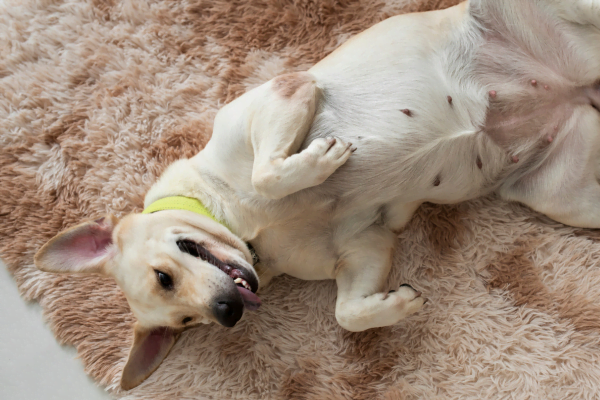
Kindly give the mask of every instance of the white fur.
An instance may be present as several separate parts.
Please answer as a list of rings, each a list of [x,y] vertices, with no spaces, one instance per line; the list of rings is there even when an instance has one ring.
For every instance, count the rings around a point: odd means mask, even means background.
[[[600,228],[600,114],[598,110],[600,67],[600,1],[517,0],[478,0],[441,11],[397,16],[382,22],[350,40],[308,71],[311,83],[302,85],[291,97],[283,95],[272,80],[225,106],[216,117],[213,138],[195,158],[173,164],[148,194],[147,204],[161,197],[177,194],[198,197],[242,239],[252,242],[270,276],[283,272],[303,279],[336,279],[338,284],[336,315],[341,326],[352,331],[393,324],[419,309],[424,302],[417,292],[404,286],[392,294],[381,293],[390,266],[395,230],[401,229],[422,202],[457,203],[494,191],[507,200],[519,201],[565,224]],[[306,79],[306,73],[288,75],[287,80]],[[327,152],[328,137],[336,137],[336,144]],[[350,142],[358,149],[350,156]]]
[[[213,136],[204,150],[191,159],[174,162],[146,195],[145,206],[168,195],[199,198],[231,230],[207,217],[183,209],[130,215],[118,221],[113,217],[80,223],[49,241],[35,256],[36,265],[45,271],[107,274],[117,280],[138,320],[132,350],[122,378],[122,388],[136,387],[159,365],[184,329],[213,321],[230,326],[240,319],[223,320],[225,300],[238,301],[237,311],[259,302],[239,289],[224,265],[233,266],[256,286],[255,274],[263,286],[274,276],[283,272],[302,279],[336,279],[338,289],[335,316],[342,327],[354,331],[393,324],[420,309],[425,299],[409,285],[383,293],[397,235],[423,202],[455,203],[493,192],[505,199],[522,202],[562,223],[600,229],[600,0],[474,0],[446,10],[393,17],[352,38],[307,72],[282,75],[252,90],[221,109],[215,119]],[[254,271],[250,254],[242,240],[251,242],[262,260]],[[191,241],[205,250],[195,256],[176,242]],[[242,303],[242,292],[251,299]],[[166,273],[172,284],[162,282]]]

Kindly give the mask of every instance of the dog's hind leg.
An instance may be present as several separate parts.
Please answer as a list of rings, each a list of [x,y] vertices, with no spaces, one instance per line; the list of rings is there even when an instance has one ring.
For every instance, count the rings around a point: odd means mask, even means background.
[[[404,203],[396,203],[392,202],[386,205],[384,212],[384,225],[394,232],[398,232],[403,229],[405,225],[409,222],[416,211],[422,203],[422,201],[414,201],[416,202]]]
[[[361,331],[372,328],[392,325],[419,310],[424,303],[421,294],[408,285],[403,285],[395,291],[387,292],[382,292],[391,267],[392,257],[396,237],[390,230],[378,225],[373,225],[364,231],[347,241],[341,250],[341,254],[336,272],[336,279],[338,290],[335,315],[338,322],[342,327],[350,331]]]
[[[587,228],[600,228],[600,119],[597,112],[590,108],[584,110],[577,115],[581,118],[557,142],[553,142],[555,149],[540,167],[520,177],[515,182],[508,182],[497,191],[503,199],[521,202],[557,221],[571,226]]]
[[[569,1],[557,0],[544,0],[549,3],[557,10],[557,14],[566,20],[582,25],[592,25],[600,29],[600,0],[573,0]]]
[[[521,0],[470,0],[470,6],[474,9],[491,15],[499,10],[503,10],[508,15],[513,16],[524,8],[534,6],[538,7],[549,8],[553,13],[566,20],[581,25],[592,25],[600,28],[600,0],[529,0],[525,1]]]
[[[585,180],[572,182],[567,185],[562,187],[563,192],[559,194],[552,192],[548,192],[547,189],[541,186],[531,188],[527,193],[523,192],[511,193],[509,199],[519,201],[526,204],[535,210],[541,212],[554,220],[570,226],[585,228],[600,228],[600,184],[596,178],[590,178]]]
[[[552,218],[558,221],[571,226],[587,228],[600,228],[600,183],[596,180],[590,180],[585,187],[580,188],[576,199],[568,204],[566,202],[559,207],[556,215],[547,214]]]

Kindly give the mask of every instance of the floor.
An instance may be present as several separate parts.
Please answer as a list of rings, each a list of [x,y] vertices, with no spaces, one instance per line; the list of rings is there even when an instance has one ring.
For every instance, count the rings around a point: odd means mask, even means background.
[[[36,303],[29,304],[20,298],[15,283],[4,265],[0,260],[0,303],[3,309],[0,327],[0,376],[0,399],[13,400],[102,400],[111,398],[107,393],[93,383],[91,379],[85,375],[81,362],[76,358],[75,348],[57,344],[48,326],[44,323],[40,306]]]

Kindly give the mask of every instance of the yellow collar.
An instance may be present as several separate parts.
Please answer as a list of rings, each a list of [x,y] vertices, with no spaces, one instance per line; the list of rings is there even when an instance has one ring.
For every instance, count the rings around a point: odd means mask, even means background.
[[[184,210],[191,211],[210,218],[216,222],[227,227],[224,223],[216,219],[210,212],[198,199],[181,196],[173,196],[171,197],[166,197],[158,200],[150,204],[147,208],[143,210],[142,214],[148,214],[164,210]]]

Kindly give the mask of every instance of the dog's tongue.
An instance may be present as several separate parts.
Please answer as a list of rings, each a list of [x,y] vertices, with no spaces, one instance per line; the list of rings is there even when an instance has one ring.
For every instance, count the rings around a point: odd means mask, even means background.
[[[245,308],[250,311],[254,311],[258,309],[261,305],[261,301],[259,297],[251,291],[239,286],[236,287],[242,296]]]

